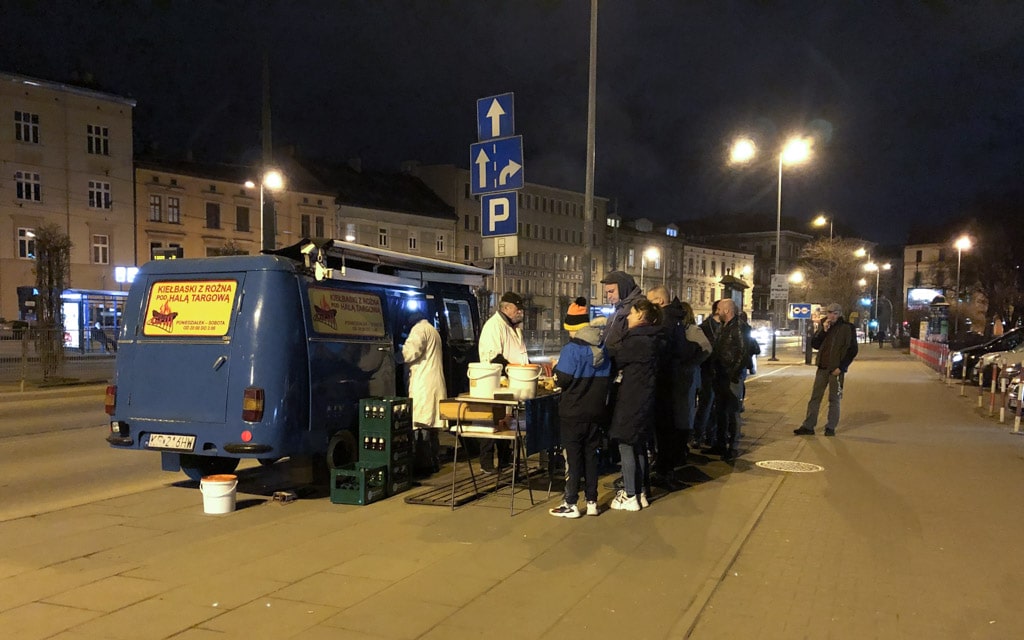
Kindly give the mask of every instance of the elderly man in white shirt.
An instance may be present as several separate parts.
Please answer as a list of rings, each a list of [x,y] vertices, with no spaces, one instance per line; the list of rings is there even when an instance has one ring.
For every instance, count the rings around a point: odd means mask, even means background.
[[[499,363],[505,366],[509,364],[528,364],[528,357],[521,326],[524,318],[524,302],[521,296],[513,292],[507,292],[501,297],[497,312],[483,325],[478,345],[480,362]],[[483,471],[487,473],[495,473],[493,455],[494,441],[485,439],[481,445],[480,464]],[[508,466],[511,461],[511,450],[508,443],[500,442],[497,446],[499,469]]]

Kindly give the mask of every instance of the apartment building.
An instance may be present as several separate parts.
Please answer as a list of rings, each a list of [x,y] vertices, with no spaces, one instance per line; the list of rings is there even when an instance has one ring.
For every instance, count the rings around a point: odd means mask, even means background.
[[[254,167],[197,162],[142,159],[137,162],[136,177],[139,263],[163,256],[192,257],[260,253],[263,215],[274,215],[275,248],[291,245],[303,238],[342,239],[370,246],[452,261],[455,213],[420,181],[407,175],[363,172],[358,163],[332,163],[286,155],[276,158],[273,169],[283,177],[283,187],[278,190],[262,189],[264,207],[261,211],[260,171]]]
[[[741,309],[749,312],[751,299],[751,276],[754,270],[754,254],[726,247],[694,242],[685,238],[676,224],[655,225],[648,219],[624,220],[616,215],[610,215],[605,228],[605,259],[606,271],[621,270],[630,274],[645,291],[657,285],[665,285],[670,295],[690,304],[699,320],[710,315],[713,301],[732,296]]]
[[[34,286],[35,232],[43,224],[54,224],[64,231],[72,241],[69,288],[110,291],[120,288],[115,279],[115,267],[135,264],[134,227],[132,123],[134,100],[86,88],[0,72],[0,117],[7,122],[0,128],[0,162],[3,178],[0,182],[0,238],[7,238],[0,243],[0,316],[10,320],[32,315],[32,307],[19,302],[18,289]]]

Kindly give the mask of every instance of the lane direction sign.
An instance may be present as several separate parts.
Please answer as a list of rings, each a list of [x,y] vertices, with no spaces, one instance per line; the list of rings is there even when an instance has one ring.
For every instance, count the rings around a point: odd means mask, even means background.
[[[471,194],[478,195],[524,188],[522,136],[513,136],[472,144],[470,150],[471,178]]]
[[[506,93],[500,95],[477,99],[477,116],[478,140],[482,141],[511,136],[514,132],[514,93]]]

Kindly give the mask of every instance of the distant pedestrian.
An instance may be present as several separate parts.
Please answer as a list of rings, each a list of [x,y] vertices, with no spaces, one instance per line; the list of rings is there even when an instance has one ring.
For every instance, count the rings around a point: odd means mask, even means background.
[[[563,503],[548,511],[551,515],[568,518],[576,518],[582,515],[577,505],[581,475],[585,483],[586,515],[598,516],[598,451],[602,437],[602,427],[607,421],[607,401],[610,379],[611,363],[601,343],[601,329],[587,323],[586,299],[571,307],[562,324],[570,333],[570,340],[561,350],[553,372],[560,390],[559,407],[560,437],[565,453],[567,472]]]
[[[840,417],[840,406],[845,380],[845,374],[858,353],[858,347],[854,325],[846,322],[842,315],[842,307],[835,302],[826,307],[826,315],[812,339],[811,346],[818,351],[816,361],[817,369],[810,399],[807,406],[806,416],[801,426],[793,431],[797,435],[814,435],[821,403],[826,387],[829,392],[829,402],[825,432],[825,436],[834,436]]]

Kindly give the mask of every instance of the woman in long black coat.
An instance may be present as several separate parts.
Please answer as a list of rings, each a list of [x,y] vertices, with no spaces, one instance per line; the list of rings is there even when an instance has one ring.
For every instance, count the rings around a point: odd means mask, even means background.
[[[647,452],[653,438],[656,389],[656,381],[661,355],[665,349],[664,333],[659,325],[660,310],[648,300],[642,298],[634,304],[628,316],[628,330],[621,338],[606,346],[622,376],[613,413],[609,436],[618,441],[621,460],[624,489],[619,491],[611,505],[612,510],[638,511],[647,500],[646,491],[649,475]]]

